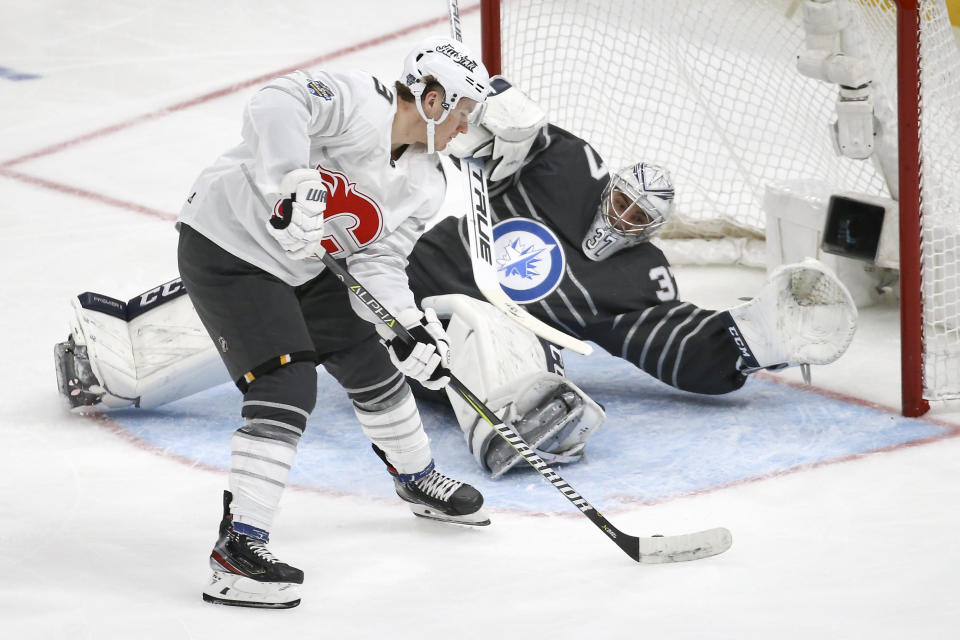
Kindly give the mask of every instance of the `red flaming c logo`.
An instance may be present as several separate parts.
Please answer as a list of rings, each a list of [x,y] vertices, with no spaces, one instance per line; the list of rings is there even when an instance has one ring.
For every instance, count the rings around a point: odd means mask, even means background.
[[[372,198],[355,189],[356,183],[350,182],[344,174],[326,169],[318,165],[317,168],[328,191],[326,208],[323,216],[327,223],[334,223],[334,227],[342,231],[341,238],[345,235],[353,241],[354,247],[348,247],[354,251],[364,248],[379,238],[383,229],[383,216],[378,203]],[[336,257],[346,249],[333,233],[323,236],[322,245],[329,254]]]

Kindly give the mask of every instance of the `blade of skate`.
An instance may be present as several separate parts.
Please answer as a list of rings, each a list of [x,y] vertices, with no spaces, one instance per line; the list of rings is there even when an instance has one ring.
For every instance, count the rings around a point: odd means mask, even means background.
[[[285,609],[295,607],[300,604],[301,599],[297,586],[291,583],[273,583],[259,582],[247,577],[224,571],[214,571],[211,581],[203,591],[203,600],[216,604],[257,608]]]
[[[407,503],[414,515],[421,517],[442,522],[475,526],[488,526],[491,522],[489,518],[482,509],[472,514],[460,516],[456,516],[445,514],[437,510],[421,504],[413,503]]]

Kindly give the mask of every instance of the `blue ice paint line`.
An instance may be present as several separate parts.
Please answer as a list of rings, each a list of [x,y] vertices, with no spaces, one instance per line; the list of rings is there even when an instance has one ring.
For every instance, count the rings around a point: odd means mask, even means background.
[[[788,471],[799,466],[816,464],[951,433],[949,428],[754,377],[738,392],[721,396],[698,396],[677,391],[647,376],[623,360],[604,355],[574,356],[567,356],[567,375],[607,409],[608,420],[590,439],[585,460],[556,469],[597,508],[610,509],[636,500],[655,501]],[[356,422],[351,404],[336,382],[321,369],[316,410],[309,420],[289,481],[334,492],[391,498],[393,485]],[[159,448],[200,463],[226,470],[229,465],[229,442],[239,423],[240,394],[233,385],[227,384],[155,410],[127,410],[110,413],[115,422],[135,436]],[[446,405],[419,402],[439,470],[479,487],[489,507],[530,511],[563,512],[570,505],[533,470],[522,466],[494,482],[478,470]]]
[[[1,78],[13,81],[20,81],[38,79],[42,76],[36,74],[19,72],[9,68],[0,66],[0,78]]]

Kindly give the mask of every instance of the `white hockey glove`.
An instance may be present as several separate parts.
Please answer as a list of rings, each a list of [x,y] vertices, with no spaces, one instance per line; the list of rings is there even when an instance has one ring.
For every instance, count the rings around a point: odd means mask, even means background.
[[[808,258],[802,262],[780,266],[770,275],[759,295],[747,303],[733,308],[725,315],[730,335],[741,352],[741,369],[746,373],[766,368],[776,369],[803,364],[829,364],[841,356],[852,341],[856,329],[857,309],[847,289],[827,267],[815,259]]]
[[[324,227],[323,214],[326,208],[327,190],[321,178],[319,171],[311,169],[297,169],[286,174],[280,183],[280,194],[289,194],[282,198],[275,204],[273,214],[267,224],[267,229],[291,258],[300,260],[308,258],[321,257],[325,251],[321,245]]]
[[[406,376],[417,380],[425,387],[432,390],[440,390],[449,383],[448,373],[450,362],[449,341],[437,316],[433,309],[426,309],[425,313],[414,307],[399,313],[396,317],[397,321],[409,331],[416,341],[408,342],[398,337],[385,325],[377,324],[376,328],[381,337],[381,343],[387,348],[391,360],[400,372]]]

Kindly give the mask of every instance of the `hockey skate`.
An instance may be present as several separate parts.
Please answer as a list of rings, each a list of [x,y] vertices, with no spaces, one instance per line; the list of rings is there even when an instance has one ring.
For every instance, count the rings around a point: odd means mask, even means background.
[[[57,343],[54,350],[55,362],[59,391],[67,400],[71,410],[81,407],[91,406],[99,403],[103,395],[104,391],[92,370],[85,345],[77,345],[71,333],[66,342]]]
[[[291,608],[300,604],[300,595],[295,585],[302,584],[304,575],[301,570],[278,561],[266,547],[267,541],[239,533],[234,530],[229,508],[232,501],[232,493],[224,491],[224,514],[220,526],[218,540],[210,556],[210,565],[213,570],[211,581],[203,591],[203,601],[225,605],[264,608]]]
[[[373,449],[385,464],[393,479],[397,495],[407,503],[414,514],[421,517],[446,522],[477,526],[485,526],[490,524],[490,519],[481,509],[483,502],[483,495],[471,485],[450,478],[435,470],[432,461],[426,472],[419,480],[403,481],[396,470],[387,460],[384,452],[374,445]]]

